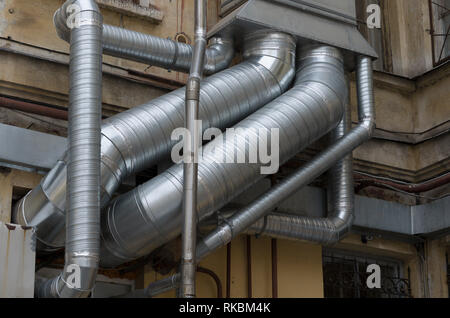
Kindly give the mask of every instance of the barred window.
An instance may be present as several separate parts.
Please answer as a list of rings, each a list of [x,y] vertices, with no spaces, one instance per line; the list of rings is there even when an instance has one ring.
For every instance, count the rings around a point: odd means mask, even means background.
[[[324,292],[325,298],[407,298],[411,297],[411,292],[409,274],[409,269],[406,277],[404,277],[403,270],[403,266],[401,261],[345,252],[340,250],[324,249],[323,258]],[[381,269],[381,289],[370,289],[367,285],[367,279],[370,274],[366,272],[367,267],[372,264],[378,264]]]
[[[450,0],[429,0],[430,14],[430,20],[431,26],[430,33],[432,38],[433,58],[433,63],[435,67],[449,60],[450,58]]]

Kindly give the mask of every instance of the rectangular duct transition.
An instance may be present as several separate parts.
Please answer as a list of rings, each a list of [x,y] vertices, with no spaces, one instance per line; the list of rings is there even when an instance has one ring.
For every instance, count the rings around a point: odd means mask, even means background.
[[[210,37],[217,35],[228,36],[233,36],[238,44],[242,43],[242,36],[250,32],[266,28],[285,32],[296,36],[299,45],[310,43],[321,43],[344,49],[347,67],[354,68],[353,58],[355,54],[365,55],[375,59],[378,57],[375,51],[357,29],[356,13],[354,0],[249,0],[233,12],[227,16],[211,29],[208,35]]]

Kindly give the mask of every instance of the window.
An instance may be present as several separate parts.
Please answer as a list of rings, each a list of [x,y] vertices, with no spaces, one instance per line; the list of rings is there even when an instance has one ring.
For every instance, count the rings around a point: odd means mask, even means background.
[[[430,33],[432,38],[433,58],[433,63],[435,67],[449,60],[450,58],[450,0],[429,0],[430,14],[430,22],[431,26]]]
[[[323,258],[324,294],[326,298],[407,298],[411,297],[411,293],[408,269],[408,278],[403,277],[402,264],[400,261],[350,253],[337,250],[324,249]],[[365,273],[369,264],[378,264],[381,268],[381,289],[369,289],[366,283],[369,273]]]

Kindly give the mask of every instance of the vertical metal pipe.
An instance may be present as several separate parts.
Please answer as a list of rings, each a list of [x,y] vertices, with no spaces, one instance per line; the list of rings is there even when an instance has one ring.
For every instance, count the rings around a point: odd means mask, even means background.
[[[70,34],[70,90],[69,113],[68,147],[67,184],[66,244],[64,270],[59,276],[40,285],[38,291],[39,296],[70,298],[87,297],[94,286],[99,262],[100,246],[100,168],[102,88],[102,16],[94,0],[69,0],[60,8],[65,12],[72,12],[75,16]]]
[[[186,88],[186,127],[189,132],[189,141],[184,150],[183,181],[183,207],[184,223],[182,232],[181,285],[181,297],[186,298],[194,298],[195,296],[196,258],[195,260],[196,243],[197,209],[198,158],[199,136],[198,118],[200,93],[200,83],[203,71],[206,45],[206,24],[207,4],[207,0],[197,0],[195,3],[195,45],[192,64],[190,74]]]

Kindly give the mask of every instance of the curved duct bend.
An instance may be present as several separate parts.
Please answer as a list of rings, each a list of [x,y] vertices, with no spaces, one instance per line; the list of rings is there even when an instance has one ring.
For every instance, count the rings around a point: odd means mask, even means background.
[[[176,71],[189,72],[194,50],[191,45],[138,32],[106,24],[103,27],[103,53],[109,55]],[[210,44],[206,50],[204,72],[210,75],[218,72],[228,67],[231,63],[235,53],[232,39],[216,37],[211,40]],[[70,30],[67,25],[67,21],[70,16],[71,10],[68,6],[64,6],[54,14],[54,23],[59,37],[68,42],[70,35]]]
[[[198,217],[202,219],[218,209],[263,177],[261,171],[262,163],[231,164],[225,163],[224,156],[232,154],[244,154],[246,158],[250,158],[249,149],[257,149],[264,135],[271,137],[275,128],[279,133],[279,162],[283,163],[313,142],[337,126],[341,120],[348,92],[344,71],[342,56],[338,49],[319,45],[301,53],[300,65],[295,86],[284,94],[235,126],[238,130],[233,134],[228,131],[219,138],[214,139],[203,148],[203,157],[199,164],[198,175]],[[181,206],[183,193],[183,166],[178,164],[148,182],[121,196],[112,202],[102,216],[102,241],[101,264],[107,267],[112,267],[148,254],[154,249],[180,235],[182,220]],[[262,39],[267,42],[266,49],[275,51],[278,46],[263,32],[257,32],[249,36],[251,40]],[[257,47],[251,46],[248,51],[258,51]],[[271,145],[274,152],[276,144]]]
[[[243,232],[252,233],[263,233],[285,239],[297,239],[329,244],[339,241],[351,228],[354,217],[354,194],[352,174],[352,159],[349,153],[371,137],[375,124],[372,70],[372,60],[367,57],[359,57],[357,63],[358,108],[359,112],[360,124],[350,132],[340,139],[331,147],[260,197],[245,208],[235,213],[198,243],[196,253],[197,262],[199,262],[215,250],[228,244],[234,238]],[[332,170],[331,179],[332,205],[332,212],[329,219],[270,214],[265,221],[260,219],[272,211],[280,202],[286,199],[302,187],[307,185],[335,164],[338,160],[342,160]],[[180,274],[178,273],[164,279],[151,283],[143,292],[146,297],[152,297],[176,288],[180,285]],[[348,102],[343,120],[335,131],[334,136],[338,138],[348,130],[350,123],[350,112]]]
[[[270,214],[253,224],[245,233],[249,234],[268,235],[275,238],[303,240],[329,245],[339,241],[349,232],[354,220],[354,192],[352,154],[349,154],[330,169],[328,180],[329,180],[329,191],[331,207],[327,218],[320,218],[275,214]],[[351,112],[347,104],[344,118],[337,128],[333,133],[333,137],[334,141],[342,137],[350,130],[351,124]]]
[[[227,244],[237,235],[248,229],[260,231],[264,229],[264,233],[284,238],[294,238],[328,244],[338,241],[349,230],[353,221],[353,194],[350,153],[370,138],[375,126],[372,63],[371,59],[367,57],[358,57],[357,66],[357,81],[358,107],[360,124],[311,161],[246,207],[237,213],[198,243],[197,254],[197,259],[201,259],[216,249]],[[311,182],[332,167],[337,161],[343,159],[333,172],[332,177],[332,187],[337,191],[333,193],[334,206],[336,214],[327,219],[273,215],[268,217],[266,226],[259,220],[272,211],[281,202],[287,199],[297,191]],[[342,130],[349,122],[347,117],[347,123],[341,125],[337,135],[342,135]],[[254,228],[254,222],[258,222]]]
[[[158,37],[105,24],[104,29],[103,40],[104,54],[109,55],[176,71],[189,72],[194,50],[192,45]],[[234,54],[233,39],[217,37],[211,39],[205,53],[205,60],[204,73],[208,75],[216,73],[226,68],[231,64]]]
[[[100,151],[102,92],[102,47],[101,43],[102,29],[102,16],[95,2],[88,0],[71,0],[64,4],[77,6],[78,10],[75,17],[80,22],[71,30],[70,43],[70,87],[67,178],[67,208],[65,266],[60,275],[41,284],[37,288],[39,297],[87,297],[94,286],[99,262],[100,228]],[[73,270],[80,275],[74,282],[70,281]]]
[[[211,127],[225,129],[252,113],[284,92],[291,83],[295,73],[295,43],[292,37],[276,32],[267,32],[259,38],[248,38],[248,47],[244,52],[244,62],[201,81],[199,116],[203,121],[203,131]],[[185,87],[177,90],[103,121],[101,143],[101,179],[102,189],[101,202],[104,207],[124,178],[151,166],[168,157],[176,141],[171,140],[171,134],[177,128],[184,127]],[[18,202],[14,209],[13,220],[18,224],[37,227],[38,250],[53,251],[64,246],[64,230],[66,198],[66,162],[63,157],[47,175],[39,185]]]

